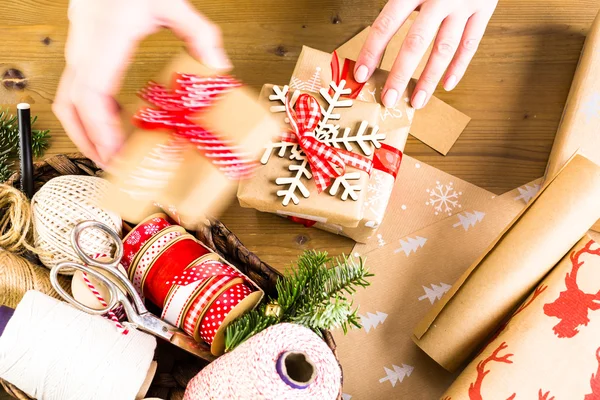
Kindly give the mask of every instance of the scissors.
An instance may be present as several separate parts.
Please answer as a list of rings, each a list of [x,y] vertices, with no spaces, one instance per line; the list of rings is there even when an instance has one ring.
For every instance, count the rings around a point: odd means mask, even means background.
[[[129,327],[138,329],[165,340],[205,360],[211,361],[215,359],[207,345],[199,343],[176,327],[166,322],[149,312],[140,296],[128,278],[118,268],[124,252],[122,241],[116,232],[105,224],[95,221],[83,221],[76,225],[72,231],[71,240],[73,247],[83,264],[72,262],[63,262],[54,267],[49,274],[52,286],[63,299],[80,310],[93,315],[102,315],[113,309],[118,304],[122,305],[126,313]],[[67,268],[81,271],[92,276],[106,286],[111,299],[105,299],[108,305],[100,309],[90,308],[74,298],[65,291],[58,281],[58,275],[60,271]],[[108,261],[94,260],[83,250],[80,244],[81,234],[87,229],[97,229],[106,233],[115,242],[116,248],[114,257]],[[91,267],[95,267],[108,273],[113,279],[124,287],[125,291],[111,280]]]

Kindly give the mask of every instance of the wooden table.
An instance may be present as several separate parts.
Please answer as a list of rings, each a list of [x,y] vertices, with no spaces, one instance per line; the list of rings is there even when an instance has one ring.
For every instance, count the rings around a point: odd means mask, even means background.
[[[600,7],[598,0],[501,0],[485,38],[464,80],[453,93],[438,90],[437,96],[474,118],[447,157],[443,157],[415,139],[410,139],[405,152],[410,155],[494,192],[501,193],[542,176],[587,30]],[[278,84],[287,83],[303,44],[330,52],[372,22],[386,2],[379,0],[303,0],[207,0],[195,2],[204,13],[222,27],[227,48],[236,66],[235,74],[256,89],[266,82]],[[2,0],[0,30],[0,78],[11,68],[19,80],[2,78],[4,85],[0,85],[0,103],[9,104],[25,101],[33,103],[33,112],[40,115],[38,127],[52,129],[52,146],[48,154],[71,152],[75,149],[49,110],[64,63],[63,50],[67,33],[66,0]],[[253,250],[266,261],[277,267],[285,267],[303,250],[308,248],[325,249],[334,254],[351,251],[351,240],[290,223],[280,218],[241,208],[234,202],[222,219]],[[119,99],[124,105],[135,101],[135,94],[183,45],[170,33],[165,31],[156,34],[144,41],[125,79]]]

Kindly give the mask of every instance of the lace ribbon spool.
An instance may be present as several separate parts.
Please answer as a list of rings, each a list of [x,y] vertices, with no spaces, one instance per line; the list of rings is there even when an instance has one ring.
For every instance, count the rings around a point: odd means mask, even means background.
[[[262,399],[266,400],[309,399],[330,400],[337,399],[341,386],[341,370],[333,354],[322,339],[309,329],[299,325],[286,323],[272,326],[247,340],[230,353],[224,355],[210,364],[191,380],[184,395],[184,400],[225,399]]]
[[[212,353],[219,356],[224,350],[224,329],[232,320],[255,306],[262,297],[262,293],[242,274],[221,260],[217,254],[212,253],[181,227],[172,224],[164,214],[157,214],[146,219],[131,231],[124,240],[124,259],[128,274],[134,286],[142,296],[162,309],[161,318],[178,327],[198,341],[203,341],[210,345]]]
[[[4,319],[10,318],[0,338],[0,377],[16,386],[33,398],[49,400],[126,400],[143,399],[156,370],[156,364],[152,361],[157,340],[152,336],[134,329],[127,335],[120,334],[111,322],[101,317],[84,313],[67,304],[36,291],[28,291],[12,316],[4,315]]]

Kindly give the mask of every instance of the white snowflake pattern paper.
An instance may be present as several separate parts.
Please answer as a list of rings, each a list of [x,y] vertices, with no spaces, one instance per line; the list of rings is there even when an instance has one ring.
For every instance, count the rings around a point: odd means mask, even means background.
[[[425,204],[431,206],[434,210],[435,215],[438,215],[443,212],[449,216],[458,208],[463,208],[459,202],[459,198],[462,194],[462,192],[457,192],[454,188],[453,183],[443,184],[437,181],[435,186],[431,189],[425,190],[429,194],[429,198]]]
[[[353,135],[351,128],[342,128],[336,123],[341,117],[336,108],[352,106],[353,100],[341,98],[349,94],[351,90],[345,87],[345,81],[341,81],[339,85],[334,82],[330,83],[332,94],[325,88],[320,89],[320,94],[328,106],[321,108],[322,117],[313,133],[316,139],[334,148],[343,148],[347,151],[359,150],[366,156],[372,155],[374,149],[381,147],[380,142],[385,139],[385,134],[380,133],[378,125],[370,126],[367,121],[363,121]],[[282,198],[282,205],[287,206],[291,202],[298,205],[301,198],[308,198],[310,194],[305,182],[313,177],[308,160],[303,151],[298,144],[281,140],[269,144],[266,149],[261,159],[261,164],[267,164],[273,154],[281,158],[288,158],[292,161],[288,168],[290,175],[276,179],[275,183],[284,188],[277,191],[277,196]],[[356,202],[359,198],[358,193],[363,187],[354,183],[360,180],[361,174],[357,172],[349,172],[333,180],[327,193],[332,196],[339,196],[343,200],[351,199]],[[281,87],[273,86],[273,94],[269,95],[269,100],[278,104],[270,107],[271,113],[285,112],[285,105],[289,96],[291,105],[297,100],[300,93],[296,90],[291,93],[288,86]]]

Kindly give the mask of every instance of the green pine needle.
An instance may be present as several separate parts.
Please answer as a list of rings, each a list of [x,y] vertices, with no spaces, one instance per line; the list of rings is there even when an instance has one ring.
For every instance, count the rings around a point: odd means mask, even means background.
[[[2,154],[1,156],[0,154],[0,182],[4,182],[8,180],[12,174],[12,168],[14,163],[8,160],[8,156],[6,154]]]
[[[265,316],[265,306],[251,312],[240,318],[229,325],[226,331],[226,350],[230,351],[253,335],[278,322],[292,322],[308,327],[321,336],[321,330],[328,330],[341,327],[345,334],[350,326],[361,327],[357,313],[357,309],[353,309],[351,295],[356,292],[357,288],[370,286],[367,278],[374,276],[367,271],[362,259],[357,260],[351,257],[343,257],[336,259],[331,259],[325,252],[307,251],[299,257],[296,267],[286,276],[279,279],[276,285],[278,296],[276,302],[281,308],[282,313],[279,319]],[[330,268],[326,264],[333,264]]]

